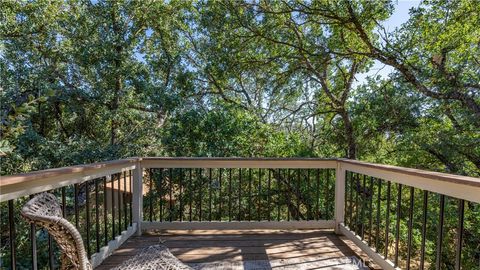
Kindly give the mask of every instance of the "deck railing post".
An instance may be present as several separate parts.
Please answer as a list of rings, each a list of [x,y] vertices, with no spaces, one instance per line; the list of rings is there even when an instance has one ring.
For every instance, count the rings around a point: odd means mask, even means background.
[[[345,170],[342,166],[342,161],[337,161],[336,173],[335,192],[335,214],[334,218],[335,222],[335,234],[341,234],[339,224],[344,223],[345,193]]]
[[[143,220],[143,170],[140,158],[136,164],[134,171],[133,180],[133,187],[132,208],[133,222],[137,224],[137,228],[136,235],[139,236],[142,234],[141,224]]]

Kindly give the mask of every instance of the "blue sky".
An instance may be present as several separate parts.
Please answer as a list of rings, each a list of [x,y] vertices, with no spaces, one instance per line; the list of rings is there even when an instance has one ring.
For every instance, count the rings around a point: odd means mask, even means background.
[[[413,7],[417,7],[421,2],[417,0],[405,0],[401,1],[394,2],[395,8],[394,12],[390,18],[386,20],[383,24],[387,31],[393,31],[397,27],[406,22],[409,18],[409,10]],[[355,75],[357,80],[354,84],[359,85],[365,82],[367,76],[373,76],[377,74],[385,77],[394,69],[389,66],[386,66],[376,60],[374,65],[369,72]]]
[[[384,23],[385,27],[387,27],[387,30],[392,30],[408,20],[409,16],[409,12],[410,8],[419,6],[420,1],[416,0],[405,0],[403,1],[397,1],[396,3],[395,10],[391,17],[387,20]]]

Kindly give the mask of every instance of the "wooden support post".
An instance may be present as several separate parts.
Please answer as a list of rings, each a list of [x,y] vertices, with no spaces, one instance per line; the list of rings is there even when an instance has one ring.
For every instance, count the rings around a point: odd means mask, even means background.
[[[133,188],[132,207],[133,223],[137,223],[136,230],[136,235],[139,236],[142,234],[142,230],[141,225],[143,221],[143,170],[140,159],[136,164],[133,177]]]
[[[344,220],[345,197],[345,179],[346,171],[342,166],[342,162],[337,162],[336,172],[335,193],[335,214],[334,218],[335,222],[335,234],[342,234],[340,228],[340,224],[343,224]]]

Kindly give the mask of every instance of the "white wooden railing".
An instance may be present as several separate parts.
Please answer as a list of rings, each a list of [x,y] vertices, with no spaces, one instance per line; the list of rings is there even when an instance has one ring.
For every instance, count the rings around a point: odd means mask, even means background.
[[[429,224],[426,215],[421,229],[416,227],[412,212],[419,210],[430,216],[425,200],[421,210],[410,207],[421,198],[421,192],[430,204],[436,202],[437,195],[440,204],[445,204],[445,198],[458,203],[458,224],[455,249],[455,267],[469,262],[461,250],[463,241],[465,211],[477,211],[480,200],[480,179],[476,178],[342,159],[319,159],[231,158],[166,158],[148,157],[121,160],[40,171],[10,176],[2,176],[0,183],[0,200],[9,211],[9,226],[10,262],[15,263],[17,256],[15,246],[15,221],[15,203],[23,203],[28,195],[54,190],[64,201],[70,189],[75,191],[75,219],[81,213],[98,218],[103,210],[105,223],[112,222],[113,232],[110,236],[110,227],[103,229],[86,223],[88,243],[92,246],[91,259],[95,266],[100,264],[107,256],[130,236],[149,229],[292,229],[330,228],[352,240],[377,263],[385,269],[406,268],[414,260],[428,262],[429,258],[425,257],[425,241],[431,241],[425,230]],[[448,226],[448,220],[444,221],[444,209],[436,214],[442,223],[438,235],[437,257],[432,264],[443,265],[442,240],[446,233],[442,226]],[[79,189],[84,189],[87,197],[95,196],[96,207],[84,206],[80,212],[77,200]],[[422,230],[421,254],[412,252],[412,230]],[[408,223],[407,244],[403,243],[404,234],[390,227],[399,228],[399,224]],[[391,211],[397,198],[397,211]],[[285,195],[290,191],[292,196],[290,201]],[[99,195],[105,195],[104,201],[98,199]],[[232,204],[236,212],[232,216]],[[401,251],[406,245],[408,251]]]

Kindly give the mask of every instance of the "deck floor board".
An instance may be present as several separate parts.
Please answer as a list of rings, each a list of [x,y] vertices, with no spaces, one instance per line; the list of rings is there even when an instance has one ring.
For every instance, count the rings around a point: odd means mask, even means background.
[[[109,269],[118,265],[138,253],[142,248],[161,243],[167,246],[173,254],[182,261],[198,269],[361,269],[352,264],[352,260],[369,259],[352,243],[340,238],[330,230],[259,230],[237,231],[205,231],[152,231],[140,236],[131,237],[96,269],[100,270]]]

